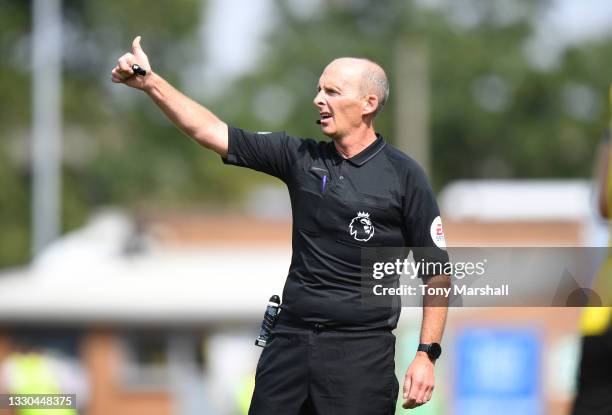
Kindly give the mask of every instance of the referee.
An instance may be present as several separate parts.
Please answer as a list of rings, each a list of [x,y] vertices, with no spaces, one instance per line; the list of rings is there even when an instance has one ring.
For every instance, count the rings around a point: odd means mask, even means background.
[[[252,133],[226,124],[207,109],[186,97],[153,71],[137,37],[132,43],[132,52],[122,55],[112,73],[112,81],[144,90],[172,122],[199,144],[218,153],[224,163],[253,169],[278,177],[288,188],[293,210],[292,259],[283,293],[282,311],[271,338],[259,359],[249,414],[346,414],[381,415],[394,413],[399,387],[394,368],[395,337],[392,333],[399,319],[400,307],[377,307],[361,302],[361,248],[391,246],[424,247],[443,252],[444,240],[437,204],[426,177],[416,162],[387,143],[374,129],[373,121],[388,99],[389,88],[385,72],[379,65],[366,59],[342,58],[332,61],[322,72],[314,102],[323,134],[331,138],[331,143],[299,138],[283,133]],[[430,401],[434,387],[434,363],[441,353],[440,343],[447,313],[446,303],[433,305],[431,298],[425,296],[420,344],[414,344],[415,356],[406,372],[403,390],[403,408],[413,408]],[[451,285],[447,275],[423,276],[429,286],[444,287]],[[136,64],[146,71],[145,76],[133,74],[132,64]]]

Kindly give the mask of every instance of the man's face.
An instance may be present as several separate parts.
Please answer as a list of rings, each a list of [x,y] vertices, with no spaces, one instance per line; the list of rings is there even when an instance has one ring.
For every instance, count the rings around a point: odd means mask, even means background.
[[[322,130],[325,135],[332,138],[340,138],[348,135],[361,125],[364,105],[364,96],[361,90],[361,69],[344,62],[335,61],[326,67],[319,80],[318,92],[313,101],[319,111]]]

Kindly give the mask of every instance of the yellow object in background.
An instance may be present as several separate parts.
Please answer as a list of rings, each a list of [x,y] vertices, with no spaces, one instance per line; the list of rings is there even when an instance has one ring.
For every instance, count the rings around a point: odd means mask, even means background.
[[[237,395],[237,402],[240,413],[241,414],[247,415],[248,413],[251,401],[255,386],[255,374],[252,374],[244,379],[240,388]]]
[[[588,307],[584,309],[581,318],[581,327],[583,336],[590,336],[601,335],[608,329],[611,317],[610,313],[612,310],[610,307]]]
[[[611,318],[612,308],[608,307],[588,307],[584,309],[581,318],[581,327],[583,336],[588,336],[601,335],[609,328]],[[597,276],[593,288],[596,293],[601,296],[603,304],[609,304],[611,288],[609,285],[612,274],[612,247],[608,251],[608,256]],[[612,207],[612,163],[609,162],[612,160],[612,143],[610,143],[610,135],[612,134],[612,114],[608,130],[608,169],[606,177],[605,197],[607,202],[607,211]],[[609,89],[609,107],[612,113],[612,84]],[[609,234],[612,235],[612,221],[609,220]],[[608,244],[610,247],[610,240]]]
[[[9,385],[9,392],[13,394],[56,394],[60,393],[59,381],[49,364],[45,356],[37,353],[20,353],[9,356],[12,370],[10,374],[13,385]],[[18,415],[41,415],[45,414],[54,415],[77,415],[77,410],[65,408],[59,409],[44,409],[16,408],[15,413]]]
[[[583,336],[590,336],[601,335],[609,328],[612,315],[612,307],[585,307],[582,313],[580,323]],[[607,258],[603,263],[593,284],[593,289],[597,295],[601,297],[602,304],[609,304],[612,299],[610,295],[611,291],[610,282],[612,274],[612,249],[608,250]],[[612,193],[608,190],[608,194]],[[607,182],[612,184],[612,181]]]

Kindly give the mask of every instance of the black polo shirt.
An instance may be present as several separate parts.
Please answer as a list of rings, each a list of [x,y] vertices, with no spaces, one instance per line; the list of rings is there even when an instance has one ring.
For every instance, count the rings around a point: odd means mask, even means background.
[[[281,317],[307,323],[317,323],[349,329],[395,328],[400,312],[400,307],[375,307],[362,302],[361,279],[361,248],[397,246],[416,247],[437,247],[432,236],[436,227],[440,227],[439,210],[431,188],[423,171],[415,161],[389,144],[379,135],[371,145],[350,159],[341,158],[332,142],[319,142],[290,136],[283,132],[265,133],[253,133],[229,126],[229,153],[223,163],[246,167],[272,175],[282,180],[288,187],[293,212],[292,259],[283,293]]]

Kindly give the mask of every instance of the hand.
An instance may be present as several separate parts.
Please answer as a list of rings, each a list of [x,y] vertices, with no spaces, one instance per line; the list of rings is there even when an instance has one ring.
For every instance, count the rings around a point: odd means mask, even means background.
[[[120,57],[117,62],[117,66],[112,71],[112,82],[117,83],[123,83],[131,87],[139,89],[145,89],[146,83],[152,74],[148,58],[140,46],[141,37],[138,36],[133,40],[131,53],[127,53]],[[131,67],[133,64],[138,64],[143,69],[147,71],[146,76],[134,76],[134,72]]]
[[[405,409],[411,409],[422,405],[430,400],[431,398],[435,383],[434,370],[434,364],[424,352],[417,352],[417,355],[407,370],[404,381],[403,392],[403,396],[404,402],[402,406]]]

